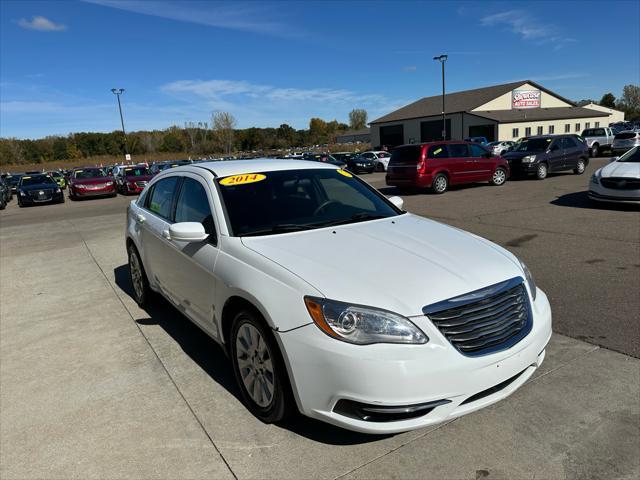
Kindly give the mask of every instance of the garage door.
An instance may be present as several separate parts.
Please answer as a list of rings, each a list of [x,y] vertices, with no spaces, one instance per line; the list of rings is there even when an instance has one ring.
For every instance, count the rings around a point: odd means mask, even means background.
[[[386,126],[380,128],[380,139],[381,145],[385,146],[394,147],[398,145],[404,144],[404,134],[403,125],[395,125],[393,126]]]
[[[421,122],[421,142],[425,142],[438,141],[442,140],[442,120],[435,120],[431,121],[427,121]],[[445,123],[447,132],[446,133],[446,140],[451,140],[451,120],[447,118]]]
[[[495,141],[495,124],[489,124],[487,125],[477,125],[469,127],[469,133],[468,137],[485,137],[489,143],[490,142]]]

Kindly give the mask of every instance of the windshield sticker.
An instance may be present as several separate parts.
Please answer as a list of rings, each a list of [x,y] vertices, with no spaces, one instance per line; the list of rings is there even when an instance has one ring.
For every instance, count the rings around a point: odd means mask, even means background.
[[[442,152],[442,148],[440,148],[436,149],[433,153],[433,155],[436,155]]]
[[[338,169],[337,172],[342,175],[349,178],[352,178],[353,176],[352,174],[342,169]]]
[[[226,186],[232,186],[253,183],[265,180],[267,175],[259,174],[244,174],[242,175],[238,175],[230,176],[220,180],[219,184]]]
[[[24,180],[31,179],[31,177],[29,176],[23,176],[22,179]]]

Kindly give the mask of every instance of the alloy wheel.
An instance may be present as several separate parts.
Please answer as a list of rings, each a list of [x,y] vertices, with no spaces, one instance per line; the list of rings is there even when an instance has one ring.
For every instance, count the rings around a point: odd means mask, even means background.
[[[506,175],[505,171],[501,169],[497,169],[494,173],[492,179],[493,183],[496,185],[502,185],[506,180]]]
[[[444,176],[440,176],[435,179],[434,184],[434,190],[439,193],[445,191],[447,186],[447,181],[445,177]]]
[[[142,299],[144,292],[144,287],[142,275],[142,271],[138,257],[135,252],[131,252],[129,261],[130,273],[133,286],[137,299]]]
[[[272,356],[268,346],[258,329],[249,323],[243,323],[237,331],[235,342],[236,346],[236,361],[244,387],[251,398],[259,407],[266,408],[272,403],[274,397],[275,381],[275,376]]]

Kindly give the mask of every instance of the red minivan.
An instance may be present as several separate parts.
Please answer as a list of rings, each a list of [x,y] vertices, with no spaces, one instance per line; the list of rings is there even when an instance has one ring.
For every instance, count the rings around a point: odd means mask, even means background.
[[[430,188],[435,193],[440,194],[445,192],[450,185],[455,185],[479,182],[488,182],[494,185],[501,185],[505,183],[510,174],[508,162],[499,156],[494,156],[480,144],[460,141],[442,141],[398,146],[392,152],[386,175],[386,183],[391,186],[395,186],[401,189],[418,188]]]

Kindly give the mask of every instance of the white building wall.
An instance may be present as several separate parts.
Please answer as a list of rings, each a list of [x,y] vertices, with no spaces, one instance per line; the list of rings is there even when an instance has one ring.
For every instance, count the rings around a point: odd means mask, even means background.
[[[485,111],[508,110],[512,109],[512,90],[474,109],[473,111]],[[568,107],[572,105],[544,91],[541,91],[541,108]],[[539,90],[538,88],[528,83],[525,83],[513,90]]]
[[[621,122],[625,120],[625,113],[621,111],[593,103],[588,104],[583,107],[603,112],[609,113],[610,115],[609,119],[609,123]]]
[[[531,127],[531,135],[538,135],[538,127],[543,127],[543,134],[550,134],[549,125],[554,127],[554,134],[562,134],[566,133],[579,134],[586,128],[602,127],[607,126],[610,121],[608,117],[592,117],[588,118],[551,120],[545,121],[537,121],[499,124],[498,131],[498,141],[514,140],[526,136],[525,129]],[[518,128],[518,135],[514,137],[512,132],[513,128]],[[565,132],[565,124],[569,124],[569,132]]]

